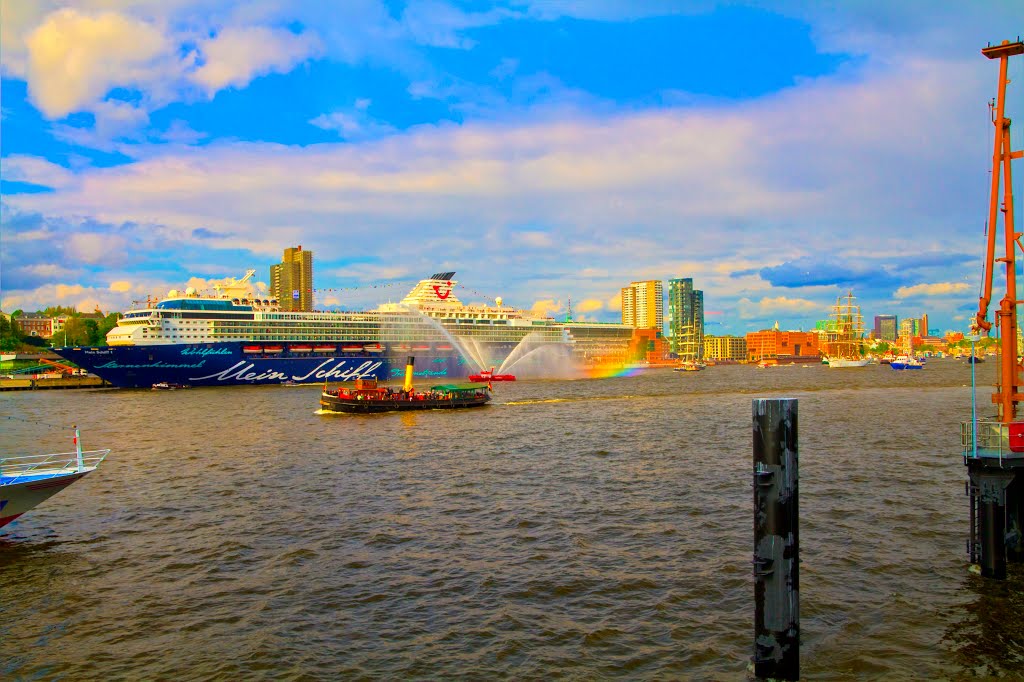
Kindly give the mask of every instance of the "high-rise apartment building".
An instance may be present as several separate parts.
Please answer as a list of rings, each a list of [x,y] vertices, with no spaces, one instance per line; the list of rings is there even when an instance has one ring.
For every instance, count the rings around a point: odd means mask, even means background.
[[[896,341],[898,334],[898,321],[896,315],[876,315],[874,318],[874,338],[887,341]]]
[[[697,359],[703,357],[704,345],[704,318],[703,291],[693,289],[693,278],[677,278],[669,280],[668,310],[669,322],[669,338],[671,350],[681,357]]]
[[[286,248],[283,253],[282,263],[270,267],[270,292],[279,302],[282,311],[313,311],[313,252],[304,249],[300,245],[294,248]]]
[[[912,337],[923,337],[928,335],[928,328],[927,315],[924,315],[920,318],[904,318],[899,325],[899,334],[901,338]]]
[[[622,312],[622,323],[643,329],[662,329],[663,321],[663,286],[660,280],[634,282],[621,290]]]

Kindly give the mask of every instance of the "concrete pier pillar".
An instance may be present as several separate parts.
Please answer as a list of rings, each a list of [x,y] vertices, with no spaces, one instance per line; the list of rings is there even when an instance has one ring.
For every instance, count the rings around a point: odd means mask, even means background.
[[[982,576],[997,579],[1005,579],[1007,571],[1007,550],[1008,540],[1007,533],[1008,501],[1007,490],[1015,478],[1015,471],[998,468],[988,461],[969,461],[969,474],[973,488],[972,503],[978,523],[977,540],[979,547],[978,558]],[[1018,525],[1017,500],[1011,499],[1015,520],[1011,524]]]
[[[756,677],[789,680],[799,680],[799,570],[797,401],[793,399],[754,399],[753,404],[753,457],[755,624],[754,673]]]

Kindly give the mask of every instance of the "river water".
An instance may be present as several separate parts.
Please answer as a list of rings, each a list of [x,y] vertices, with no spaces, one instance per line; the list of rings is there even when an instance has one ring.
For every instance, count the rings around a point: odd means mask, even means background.
[[[0,394],[2,448],[8,455],[69,451],[71,434],[46,425],[81,425],[85,447],[113,449],[101,469],[0,531],[0,679],[745,679],[753,641],[751,400],[789,397],[799,400],[802,670],[805,679],[951,679],[980,675],[1024,676],[1024,568],[1014,564],[1004,584],[968,573],[965,550],[968,510],[957,422],[970,418],[970,367],[954,359],[932,360],[923,371],[896,372],[883,365],[864,368],[717,366],[695,374],[656,370],[612,379],[495,384],[495,403],[479,410],[359,416],[317,414],[318,387],[240,387],[161,392],[138,390],[39,391]],[[991,363],[978,367],[979,384],[991,384]],[[978,400],[987,414],[988,386]]]

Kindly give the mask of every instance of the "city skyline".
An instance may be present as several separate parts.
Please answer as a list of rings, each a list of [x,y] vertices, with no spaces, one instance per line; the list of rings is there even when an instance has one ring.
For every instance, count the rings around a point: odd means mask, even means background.
[[[465,7],[441,2],[364,2],[325,11],[317,3],[104,2],[2,2],[0,73],[4,143],[0,158],[0,310],[69,305],[82,310],[128,310],[132,301],[269,267],[287,244],[300,244],[317,254],[317,306],[362,309],[403,295],[401,285],[440,270],[455,270],[476,303],[499,295],[509,304],[558,317],[572,304],[574,318],[619,321],[623,282],[691,276],[704,292],[706,334],[737,334],[773,326],[808,330],[851,287],[867,315],[929,316],[932,331],[964,330],[977,306],[993,128],[987,108],[998,74],[979,49],[1019,34],[1024,8],[1015,2],[903,4],[868,2],[827,8],[787,3],[574,3],[515,1]],[[1011,64],[1010,117],[1017,118],[1024,75],[1020,60]],[[1023,147],[1018,123],[1013,148]]]

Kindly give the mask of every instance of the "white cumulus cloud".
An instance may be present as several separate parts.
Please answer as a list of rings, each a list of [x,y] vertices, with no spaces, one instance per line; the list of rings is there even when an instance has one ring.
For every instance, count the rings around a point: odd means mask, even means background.
[[[130,281],[122,280],[112,281],[109,286],[110,291],[119,293],[123,293],[131,291],[133,286]]]
[[[604,309],[604,302],[597,299],[587,299],[580,302],[576,307],[577,311],[582,314],[585,313],[589,313],[599,311]]]
[[[295,34],[290,31],[259,26],[225,28],[213,38],[201,41],[198,48],[205,63],[191,74],[191,78],[200,85],[211,95],[226,87],[242,87],[258,76],[274,72],[285,73],[297,64],[316,53],[319,42],[310,34]]]
[[[552,299],[536,300],[531,307],[531,311],[536,315],[545,316],[551,316],[558,312],[562,309],[561,303]]]
[[[742,297],[737,303],[737,308],[742,319],[755,319],[778,315],[789,317],[821,312],[822,308],[821,304],[802,298],[794,298],[783,296],[764,297],[757,301]]]
[[[71,258],[76,262],[95,264],[110,263],[119,254],[123,253],[126,244],[123,238],[115,236],[92,233],[77,233],[71,235],[67,238],[66,251]]]
[[[64,9],[51,14],[25,38],[28,54],[27,78],[30,98],[48,118],[54,119],[88,108],[117,86],[133,86],[154,80],[163,67],[162,63],[172,57],[174,46],[157,28],[145,22],[111,12],[92,15],[81,13],[73,9]]]
[[[919,296],[943,296],[969,290],[971,287],[969,284],[961,282],[941,282],[943,283],[922,284],[900,287],[894,294],[894,298],[899,299],[909,298]]]
[[[63,167],[38,157],[19,155],[11,155],[0,160],[0,173],[4,180],[19,182],[53,188],[68,188],[74,181],[74,176],[72,172]]]

